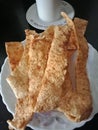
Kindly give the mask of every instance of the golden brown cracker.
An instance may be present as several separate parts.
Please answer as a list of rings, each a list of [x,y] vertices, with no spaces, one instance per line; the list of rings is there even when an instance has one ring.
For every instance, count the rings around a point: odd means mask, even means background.
[[[15,69],[17,65],[18,65],[23,53],[24,49],[22,44],[20,43],[22,42],[6,42],[5,44],[6,50],[9,60],[9,64],[12,71]]]
[[[79,47],[77,51],[77,57],[75,63],[75,80],[76,84],[75,89],[72,85],[72,81],[70,77],[70,73],[67,74],[65,82],[65,90],[68,92],[62,95],[65,97],[63,97],[60,105],[59,108],[60,111],[64,112],[64,113],[70,120],[75,121],[80,121],[88,118],[90,115],[92,111],[92,98],[90,90],[90,85],[87,73],[86,64],[87,66],[88,52],[88,44],[85,38],[84,38],[85,27],[86,25],[83,20],[75,19],[75,23],[74,21],[77,36],[78,40]],[[83,27],[84,29],[84,30],[80,31],[80,27]]]

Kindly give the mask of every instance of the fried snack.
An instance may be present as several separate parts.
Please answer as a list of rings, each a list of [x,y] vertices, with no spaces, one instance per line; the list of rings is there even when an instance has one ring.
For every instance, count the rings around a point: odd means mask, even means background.
[[[15,109],[15,113],[14,117],[12,121],[10,120],[7,121],[11,130],[12,129],[24,130],[29,121],[31,120],[33,115],[32,100],[29,95],[28,91],[29,87],[29,79],[28,75],[29,67],[29,48],[30,44],[37,35],[38,34],[34,31],[29,30],[25,30],[26,36],[26,42],[24,46],[24,50],[23,55],[20,61],[19,60],[19,64],[7,79],[7,80],[11,87],[13,91],[14,92],[17,99],[17,101]]]
[[[66,26],[55,26],[54,32],[54,36],[49,53],[48,60],[47,59],[47,64],[44,75],[42,81],[42,85],[39,94],[37,98],[37,101],[34,112],[47,111],[52,110],[56,108],[57,107],[61,97],[62,89],[62,85],[65,79],[64,78],[66,74],[67,70],[68,63],[67,62],[68,58],[67,51],[66,51],[68,46],[68,42],[70,37],[70,33],[71,29]]]
[[[28,55],[27,51],[28,53],[27,46],[25,46],[23,54],[20,61],[19,62],[18,67],[17,65],[15,69],[14,67],[14,70],[10,73],[12,74],[8,76],[7,79],[6,79],[13,91],[17,99],[20,98],[22,98],[28,94],[29,81],[28,76]]]
[[[15,110],[15,114],[12,120],[8,120],[9,128],[11,129],[24,130],[26,126],[32,118],[35,111],[36,112],[48,111],[50,110],[57,109],[65,114],[70,120],[78,122],[88,118],[91,113],[92,109],[92,99],[90,90],[90,86],[87,73],[86,67],[88,55],[88,45],[86,39],[85,40],[84,35],[86,28],[87,22],[81,19],[75,18],[74,22],[62,11],[62,15],[66,20],[67,24],[63,26],[51,26],[43,32],[39,34],[34,31],[30,30],[25,30],[26,36],[26,42],[23,47],[23,52],[19,53],[20,54],[18,58],[14,57],[19,60],[15,62],[15,66],[13,68],[13,60],[14,56],[11,51],[11,47],[7,48],[6,50],[9,57],[10,65],[12,69],[11,73],[7,80],[13,91],[17,99]],[[12,53],[9,55],[10,51]]]
[[[30,44],[29,57],[30,60],[29,61],[30,64],[29,69],[28,76],[29,74],[29,91],[30,95],[32,98],[33,104],[31,105],[35,107],[35,105],[37,98],[39,92],[41,88],[41,84],[43,76],[45,72],[46,67],[48,58],[48,54],[50,49],[54,34],[54,27],[52,26],[50,27],[45,31],[43,32],[45,33],[39,34],[39,36],[35,38],[33,42]]]
[[[65,84],[64,82],[63,90],[65,87],[65,92],[67,93],[63,93],[63,97],[59,105],[59,106],[58,110],[63,112],[70,120],[78,122],[88,118],[90,115],[92,111],[92,98],[90,89],[90,85],[87,73],[86,64],[87,64],[88,52],[88,44],[85,38],[84,37],[84,33],[86,28],[87,22],[83,20],[75,18],[74,23],[72,21],[72,25],[75,27],[72,29],[76,29],[75,35],[76,34],[78,41],[78,46],[77,55],[76,53],[77,58],[75,60],[75,70],[74,87],[71,78],[71,74],[68,70],[66,77]],[[68,20],[68,17],[65,14],[65,20],[67,18]],[[82,30],[80,29],[83,28]]]
[[[13,71],[19,63],[20,60],[22,56],[24,50],[23,45],[19,42],[6,42],[5,46],[6,48],[7,56],[8,54],[9,63],[11,71]]]
[[[40,88],[41,84],[42,78],[44,74],[47,62],[49,50],[50,50],[51,44],[53,38],[54,32],[54,28],[51,27],[49,27],[44,33],[43,35],[41,34],[40,36],[40,34],[35,38],[34,38],[33,42],[30,43],[29,54],[29,64],[30,64],[28,73],[29,77],[29,91],[33,93],[31,94],[35,93],[37,87],[38,90],[38,85]],[[51,28],[52,33],[51,35],[49,34],[50,32],[49,33],[50,28]],[[45,33],[46,32],[48,32],[48,35]],[[49,39],[46,39],[47,38]]]
[[[17,68],[14,72],[14,75],[12,75],[8,76],[6,80],[7,80],[7,81],[14,93],[17,99],[20,98],[21,98],[25,97],[28,93],[29,81],[28,76],[23,75]]]
[[[13,129],[18,130],[24,130],[26,126],[30,121],[32,119],[34,112],[33,114],[32,104],[32,100],[29,95],[25,96],[24,98],[18,99],[15,107],[15,114],[13,118],[13,120],[8,120],[7,122],[9,125],[9,129],[11,130],[15,130]]]
[[[15,91],[17,93],[16,98],[17,96],[17,101],[14,118],[13,119],[12,121],[8,120],[8,123],[11,128],[15,128],[19,130],[24,130],[25,128],[25,127],[32,118],[33,114],[33,110],[34,106],[36,100],[35,100],[38,93],[38,91],[40,88],[40,85],[38,84],[39,86],[36,86],[37,80],[35,80],[35,85],[33,81],[33,85],[31,79],[34,78],[35,73],[35,69],[33,70],[32,70],[35,65],[36,68],[36,65],[40,65],[42,67],[40,71],[38,66],[38,72],[41,72],[37,75],[39,79],[42,74],[42,69],[44,73],[44,71],[46,64],[48,53],[49,48],[50,48],[53,35],[53,27],[49,27],[43,34],[39,35],[37,34],[36,36],[35,32],[27,30],[26,31],[26,42],[23,56],[20,62],[18,67],[17,67],[13,73],[13,76],[16,76],[17,73],[17,77],[21,77],[19,82],[18,83],[14,85],[12,81],[11,81],[13,86],[13,90],[14,92],[14,87],[17,87]],[[18,68],[21,73],[21,76],[19,72],[18,74],[17,71],[17,70]],[[20,90],[19,85],[21,88],[22,86],[24,90]],[[36,64],[35,63],[36,59],[39,59]],[[24,89],[24,85],[25,86],[27,90]],[[22,76],[26,76],[25,80],[24,77]],[[17,78],[15,80],[17,83]],[[21,96],[21,94],[22,92],[23,96]],[[25,68],[26,66],[27,68],[27,69]],[[48,34],[47,32],[48,30]],[[33,53],[32,51],[33,49]],[[29,67],[29,71],[28,69]],[[37,77],[35,78],[37,79]],[[40,80],[39,82],[41,82]],[[50,30],[52,31],[49,31]],[[39,48],[39,51],[38,50]],[[38,54],[39,53],[39,56]],[[40,55],[41,54],[43,55]],[[34,57],[35,56],[37,57]],[[44,57],[41,57],[42,56]],[[35,64],[32,64],[33,63]],[[22,84],[23,83],[25,84]]]
[[[24,46],[20,43],[17,43],[16,42],[15,47],[13,47],[15,45],[13,45],[11,44],[13,43],[7,43],[6,46],[7,53],[9,57],[9,61],[14,61],[12,60],[16,58],[15,62],[18,58],[18,62],[16,67],[15,65],[13,72],[12,70],[11,75],[8,76],[7,79],[6,79],[13,91],[17,99],[20,98],[22,98],[28,94],[29,82],[28,72],[29,70],[29,48],[30,44],[33,40],[38,34],[34,31],[30,30],[25,30],[26,34],[26,39],[25,43],[26,42]],[[21,46],[22,46],[24,51],[21,52],[22,54],[21,58],[19,58],[20,56],[21,55],[17,56],[16,57],[16,53],[13,53],[16,52],[18,50],[19,50],[20,53],[21,50]],[[10,66],[14,65],[12,64],[14,63],[10,62]],[[9,47],[10,44],[11,46]],[[14,50],[16,49],[16,51],[15,51]],[[17,48],[18,45],[18,49]],[[14,48],[14,49],[13,51],[13,48]],[[17,47],[16,45],[17,44]],[[12,56],[9,56],[10,55]]]
[[[29,49],[30,41],[31,43],[34,37],[35,33],[35,31],[33,36],[33,32],[26,30],[26,43],[24,47],[24,50],[23,55],[19,63],[19,64],[7,79],[7,80],[16,96],[17,100],[15,108],[15,114],[12,120],[8,120],[9,128],[12,129],[24,130],[27,124],[31,119],[33,114],[32,104],[32,100],[29,95],[28,91],[29,87],[29,79],[28,75],[29,67],[29,53],[28,55],[29,51]],[[32,32],[32,36],[31,34]]]

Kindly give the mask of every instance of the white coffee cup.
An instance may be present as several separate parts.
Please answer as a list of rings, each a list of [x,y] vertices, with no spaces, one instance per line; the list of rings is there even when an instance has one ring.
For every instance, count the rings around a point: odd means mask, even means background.
[[[61,3],[61,0],[36,0],[37,9],[38,15],[40,19],[46,22],[52,22],[58,20],[60,17],[61,16],[60,13],[59,7]]]

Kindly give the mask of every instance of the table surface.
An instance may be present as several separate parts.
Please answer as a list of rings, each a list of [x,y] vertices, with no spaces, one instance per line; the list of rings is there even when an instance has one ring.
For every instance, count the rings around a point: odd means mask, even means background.
[[[6,58],[5,47],[5,42],[10,41],[21,41],[25,39],[25,35],[24,30],[28,28],[30,29],[34,29],[36,28],[32,27],[27,23],[26,18],[26,12],[29,7],[35,2],[31,0],[9,0],[1,0],[0,3],[0,70],[5,58]],[[98,50],[98,11],[98,0],[86,0],[84,3],[84,0],[65,0],[68,2],[74,7],[75,11],[75,16],[78,17],[88,20],[88,24],[87,29],[85,35],[89,43],[93,45],[96,50]],[[7,111],[6,107],[3,103],[2,101],[2,97],[0,95],[0,130],[8,130],[6,120],[11,119],[12,117],[12,115]],[[94,118],[89,122],[80,128],[74,129],[77,130],[90,130],[95,129],[93,130],[98,130],[98,114],[96,114]],[[41,32],[41,30],[36,29],[36,31]],[[31,130],[31,129],[27,127],[26,130]]]

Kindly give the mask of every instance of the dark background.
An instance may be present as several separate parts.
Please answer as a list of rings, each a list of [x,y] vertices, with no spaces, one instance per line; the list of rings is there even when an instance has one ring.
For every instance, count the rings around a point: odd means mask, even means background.
[[[6,56],[5,49],[5,42],[10,41],[21,41],[25,39],[25,35],[24,30],[28,28],[31,29],[35,29],[28,24],[26,20],[26,12],[29,7],[36,1],[33,0],[0,0],[0,70]],[[96,50],[98,50],[98,0],[65,0],[68,2],[74,7],[75,11],[75,16],[78,17],[88,20],[88,24],[87,29],[85,35],[89,43],[93,45]],[[6,120],[11,119],[12,117],[12,115],[7,111],[6,107],[3,103],[2,101],[2,97],[0,95],[0,130],[8,130]],[[98,114],[96,114],[94,118],[89,122],[86,123],[83,127],[75,129],[76,130],[98,130]],[[42,30],[40,30],[36,29],[37,32],[42,32]],[[30,128],[26,128],[26,130],[31,130]]]

